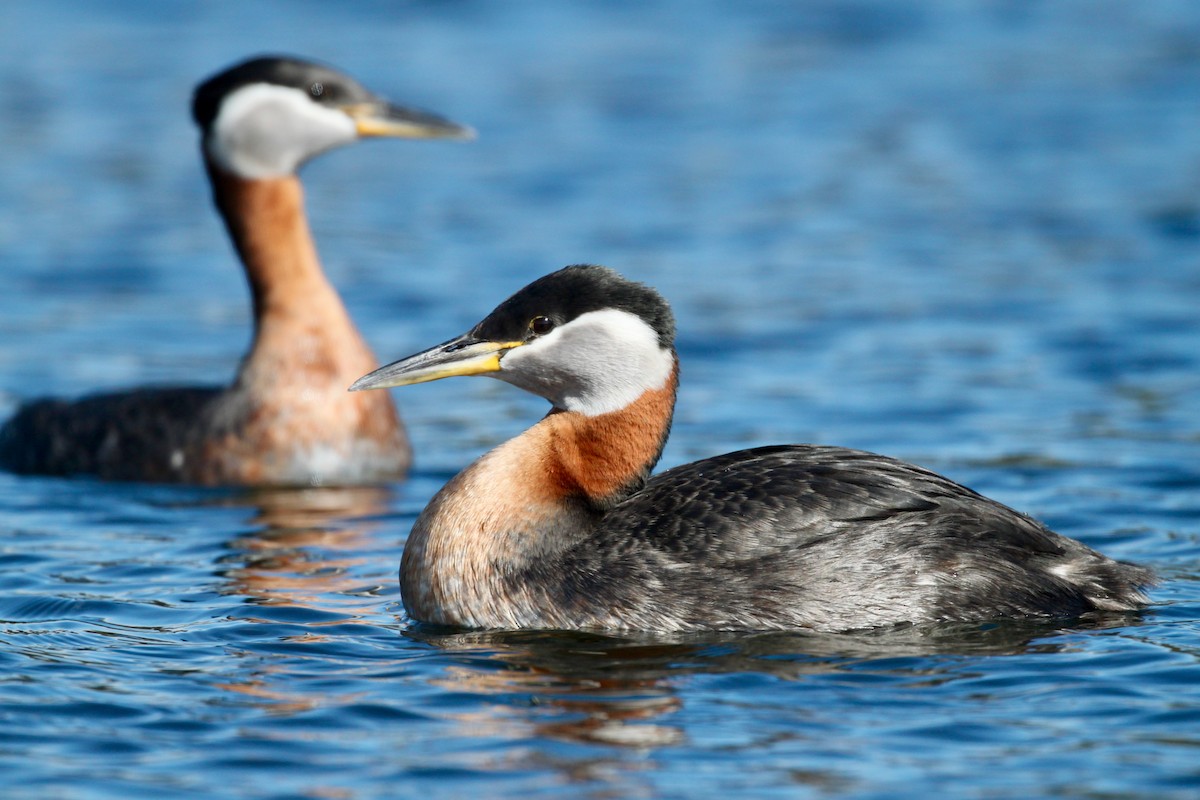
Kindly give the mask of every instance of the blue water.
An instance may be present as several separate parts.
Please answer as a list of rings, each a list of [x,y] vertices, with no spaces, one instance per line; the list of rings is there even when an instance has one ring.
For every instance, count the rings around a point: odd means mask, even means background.
[[[678,312],[684,386],[664,467],[739,447],[799,440],[887,452],[946,473],[1112,555],[1153,565],[1163,578],[1146,613],[1056,624],[937,628],[856,636],[748,635],[666,640],[550,634],[451,634],[412,627],[400,606],[396,569],[408,527],[428,499],[459,467],[543,414],[543,402],[493,381],[448,381],[398,392],[420,459],[412,480],[385,490],[252,493],[0,477],[0,795],[55,798],[200,797],[1197,797],[1200,777],[1200,5],[1188,2],[691,2],[213,3],[0,3],[0,259],[0,415],[24,398],[159,382],[223,382],[248,342],[247,293],[209,200],[187,111],[192,84],[252,52],[283,51],[331,60],[389,97],[437,110],[480,129],[474,144],[373,142],[325,156],[304,170],[311,214],[327,270],[382,358],[399,357],[458,333],[522,284],[567,262],[602,262],[661,288]]]

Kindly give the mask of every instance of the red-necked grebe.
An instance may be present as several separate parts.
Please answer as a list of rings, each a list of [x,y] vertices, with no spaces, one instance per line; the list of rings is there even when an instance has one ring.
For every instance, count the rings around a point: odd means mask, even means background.
[[[710,458],[650,476],[669,432],[678,376],[672,312],[658,293],[600,266],[572,266],[543,277],[513,295],[466,334],[360,378],[353,389],[399,386],[457,375],[491,375],[548,399],[554,408],[529,430],[484,455],[449,482],[420,514],[404,549],[400,581],[405,609],[418,621],[467,627],[682,631],[794,629],[837,631],[898,624],[1030,616],[1073,616],[1094,610],[1135,610],[1147,601],[1140,588],[1153,580],[1148,569],[1110,559],[1024,516],[930,471],[877,454],[809,444],[762,447]]]
[[[472,131],[441,117],[392,105],[328,66],[291,58],[265,57],[243,62],[201,83],[194,94],[193,115],[202,132],[202,149],[215,200],[246,271],[252,293],[255,325],[253,342],[230,387],[149,388],[89,396],[74,402],[46,399],[24,405],[0,431],[0,467],[26,474],[93,475],[104,479],[236,485],[368,484],[403,476],[411,455],[403,426],[389,397],[347,396],[345,384],[378,364],[322,271],[306,218],[297,167],[314,156],[365,137],[470,138]]]

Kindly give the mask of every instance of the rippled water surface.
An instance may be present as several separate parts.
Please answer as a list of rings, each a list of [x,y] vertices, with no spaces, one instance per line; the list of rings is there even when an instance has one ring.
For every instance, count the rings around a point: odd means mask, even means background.
[[[329,273],[376,350],[394,358],[452,336],[528,280],[569,262],[604,262],[664,290],[678,314],[684,388],[664,466],[758,443],[817,440],[886,452],[944,472],[1110,554],[1152,565],[1163,577],[1145,614],[1054,623],[936,628],[857,636],[749,635],[667,640],[532,633],[468,634],[415,628],[404,617],[395,573],[404,539],[422,505],[459,467],[540,416],[544,403],[493,381],[447,381],[398,393],[419,453],[414,478],[385,490],[254,493],[0,477],[0,775],[6,797],[233,797],[1196,797],[1200,787],[1200,5],[1186,2],[644,2],[168,3],[129,1],[0,4],[0,258],[0,415],[28,397],[160,382],[226,380],[249,337],[244,284],[209,201],[187,107],[196,80],[252,52],[283,51],[328,59],[392,98],[440,111],[480,129],[474,144],[373,142],[325,156],[304,170],[314,228]]]

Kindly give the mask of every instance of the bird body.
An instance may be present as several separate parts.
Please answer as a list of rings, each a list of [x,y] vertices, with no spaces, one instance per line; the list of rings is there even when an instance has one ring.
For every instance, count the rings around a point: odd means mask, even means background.
[[[838,631],[899,624],[1037,616],[1073,616],[1092,611],[1140,608],[1151,573],[1140,567],[1110,559],[1020,513],[930,471],[880,455],[828,446],[786,445],[739,451],[687,464],[649,477],[668,435],[678,381],[671,312],[657,293],[603,268],[580,266],[554,272],[515,294],[467,334],[366,375],[353,388],[377,388],[476,373],[497,377],[552,399],[552,411],[526,432],[485,454],[448,483],[420,515],[404,548],[400,585],[406,609],[415,620],[467,627],[682,631],[800,629]]]
[[[464,138],[471,131],[436,116],[389,105],[346,76],[320,64],[284,58],[259,58],[240,64],[208,80],[197,89],[193,105],[214,200],[245,269],[252,295],[255,327],[253,341],[230,387],[145,388],[90,396],[74,402],[39,400],[22,407],[0,430],[0,466],[22,474],[93,475],[103,479],[223,485],[304,485],[373,483],[403,476],[412,458],[405,431],[390,398],[347,395],[345,385],[378,363],[322,270],[305,213],[302,185],[295,170],[310,157],[366,135]]]

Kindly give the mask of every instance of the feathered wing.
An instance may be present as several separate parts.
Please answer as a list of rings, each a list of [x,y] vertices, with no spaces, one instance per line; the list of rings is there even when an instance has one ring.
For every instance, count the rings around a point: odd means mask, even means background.
[[[559,569],[571,576],[558,603],[586,603],[590,580],[604,583],[607,596],[638,624],[687,628],[704,618],[725,619],[727,627],[806,627],[829,630],[913,621],[960,620],[1136,608],[1146,601],[1139,588],[1153,580],[1147,569],[1113,561],[1015,511],[927,470],[882,456],[840,448],[799,445],[745,450],[665,471],[604,517],[601,532],[573,549]],[[668,620],[655,611],[654,592],[669,593],[673,607],[685,609]]]
[[[89,474],[112,480],[133,479],[172,480],[172,454],[186,447],[193,422],[201,418],[205,409],[220,393],[219,388],[159,388],[88,396],[73,402],[53,399],[36,400],[21,407],[0,429],[0,467],[17,473],[67,476]]]

